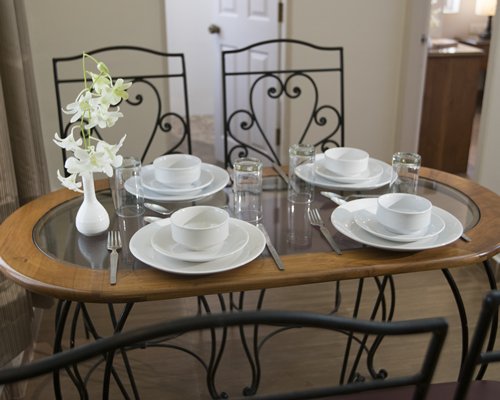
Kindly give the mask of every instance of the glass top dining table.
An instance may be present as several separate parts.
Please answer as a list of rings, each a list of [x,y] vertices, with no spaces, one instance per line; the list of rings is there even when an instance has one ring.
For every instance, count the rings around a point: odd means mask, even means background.
[[[135,258],[128,246],[129,240],[145,223],[142,216],[134,218],[120,218],[114,215],[110,193],[105,180],[96,182],[99,199],[110,212],[113,227],[121,231],[124,246],[119,254],[118,281],[115,286],[109,285],[109,252],[106,247],[106,234],[90,237],[79,234],[74,225],[76,213],[81,202],[81,196],[65,189],[58,190],[31,202],[15,212],[0,227],[0,268],[7,276],[32,291],[62,299],[86,302],[133,302],[193,296],[314,283],[470,265],[490,258],[500,251],[499,196],[472,181],[440,171],[423,168],[419,185],[419,194],[429,198],[433,204],[453,214],[463,225],[470,242],[459,239],[448,245],[427,250],[404,252],[379,249],[359,243],[336,231],[329,219],[336,204],[320,194],[317,187],[312,206],[319,209],[330,231],[342,250],[342,255],[335,254],[316,228],[310,225],[305,214],[305,205],[289,203],[285,183],[270,170],[266,170],[262,197],[264,217],[262,221],[285,265],[285,271],[279,271],[266,251],[254,260],[236,269],[214,274],[186,275],[170,273],[153,268]],[[227,208],[231,201],[231,187],[226,188],[210,197],[195,201],[163,204],[172,210],[200,203]],[[384,193],[383,188],[368,193]]]

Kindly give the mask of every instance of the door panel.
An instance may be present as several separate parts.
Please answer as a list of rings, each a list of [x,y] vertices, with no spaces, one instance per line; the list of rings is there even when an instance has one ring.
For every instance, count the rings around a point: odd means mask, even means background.
[[[220,32],[214,36],[214,47],[217,54],[216,78],[215,113],[214,117],[216,157],[219,161],[224,161],[224,131],[222,101],[222,76],[221,51],[241,48],[253,43],[279,37],[278,10],[278,0],[213,0],[213,23],[220,28]],[[225,67],[229,70],[256,68],[278,68],[279,56],[275,54],[271,55],[264,53],[255,53],[250,56],[238,57],[236,61],[232,61]],[[235,110],[249,104],[250,80],[235,79],[231,77],[228,81],[228,108]],[[263,100],[254,102],[259,106],[259,113],[263,119],[262,123],[265,128],[269,126],[277,127],[278,122],[276,105],[265,106],[264,96],[266,92],[265,85],[256,89],[255,95]],[[263,147],[263,139],[252,132],[241,131],[237,134],[257,147]],[[269,140],[274,144],[276,139],[274,137]]]

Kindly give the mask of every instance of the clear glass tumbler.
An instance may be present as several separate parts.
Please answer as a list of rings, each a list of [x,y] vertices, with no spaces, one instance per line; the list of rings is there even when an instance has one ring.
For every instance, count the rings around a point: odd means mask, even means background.
[[[262,218],[262,202],[261,198],[262,190],[262,170],[263,164],[259,159],[250,157],[236,159],[233,164],[233,169],[234,175],[233,180],[234,206],[234,213],[237,218],[252,223],[258,223]]]
[[[144,214],[144,195],[141,174],[141,161],[133,157],[124,157],[121,167],[115,167],[113,176],[110,180],[110,186],[112,193],[112,197],[115,209],[117,215],[123,217],[135,217]]]
[[[419,173],[421,162],[421,157],[418,153],[402,152],[393,153],[392,160],[392,172],[391,181],[389,189],[390,192],[416,194],[417,190]]]
[[[294,144],[289,147],[289,175],[288,198],[289,201],[295,203],[312,203],[314,196],[314,186],[298,177],[295,171],[297,167],[309,163],[314,163],[315,153],[315,146],[308,144]]]

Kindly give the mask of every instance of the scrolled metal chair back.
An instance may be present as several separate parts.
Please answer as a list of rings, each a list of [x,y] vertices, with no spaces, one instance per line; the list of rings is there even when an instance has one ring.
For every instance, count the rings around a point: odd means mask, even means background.
[[[324,47],[293,39],[276,39],[256,43],[240,49],[222,51],[222,92],[224,127],[224,150],[226,166],[231,166],[235,158],[251,155],[257,156],[272,163],[281,164],[279,149],[282,131],[277,130],[283,110],[287,116],[292,117],[296,106],[300,114],[291,125],[297,129],[293,141],[299,143],[312,143],[322,152],[331,147],[344,146],[344,80],[343,47]],[[253,61],[263,54],[267,54],[269,59],[280,60],[285,59],[283,67],[274,68],[274,63]],[[245,104],[237,104],[242,100],[235,97],[243,90],[248,94]],[[250,64],[249,68],[240,68],[241,63]],[[299,56],[302,52],[308,56],[303,59]],[[273,114],[273,108],[278,110]]]
[[[143,163],[152,161],[157,156],[170,153],[192,153],[191,134],[185,59],[182,53],[165,53],[141,47],[131,46],[113,46],[93,50],[86,53],[106,63],[111,71],[113,79],[121,78],[134,84],[129,90],[129,98],[119,105],[124,116],[114,127],[107,130],[104,139],[98,127],[92,129],[92,134],[98,138],[112,142],[108,135],[117,141],[124,133],[129,134],[124,146],[125,154],[128,150],[139,157]],[[84,80],[81,64],[82,53],[70,57],[53,58],[53,68],[58,116],[59,133],[62,138],[66,137],[74,125],[69,122],[70,118],[62,110],[68,103],[73,101],[77,93],[82,89]],[[67,159],[66,151],[62,148],[63,162]],[[175,86],[175,96],[170,95]],[[136,139],[138,135],[142,136],[140,140]]]
[[[410,398],[420,400],[425,398],[445,340],[448,324],[443,318],[422,319],[393,322],[372,321],[347,318],[334,315],[324,315],[309,312],[268,310],[264,311],[246,311],[201,315],[162,322],[122,331],[110,336],[65,351],[59,352],[23,366],[0,369],[0,385],[31,378],[65,368],[77,371],[77,364],[96,357],[100,358],[104,356],[112,360],[115,352],[122,351],[140,350],[151,346],[161,346],[165,349],[181,351],[192,356],[200,363],[199,367],[205,369],[208,386],[215,390],[214,380],[225,382],[216,378],[223,370],[218,370],[218,363],[222,360],[229,328],[234,327],[242,336],[245,325],[251,333],[266,327],[292,328],[296,332],[300,327],[309,333],[317,331],[328,336],[321,335],[321,342],[330,343],[330,334],[355,335],[359,339],[358,343],[366,349],[366,342],[363,338],[367,335],[375,335],[379,337],[410,338],[416,334],[427,336],[427,345],[422,345],[422,359],[414,365],[415,374],[407,375],[396,374],[373,379],[359,379],[340,384],[331,380],[329,386],[315,385],[308,378],[306,389],[286,387],[283,392],[270,394],[245,392],[245,398],[260,399],[273,399],[277,400],[294,399],[331,398],[356,393],[368,392],[376,399],[393,399]],[[207,350],[211,350],[211,354],[202,356],[174,343],[170,345],[161,342],[168,338],[172,340],[190,332],[196,333],[196,340],[183,340],[184,345],[192,344],[194,349],[200,350],[200,333],[207,329],[212,341]],[[325,354],[316,354],[312,356],[331,362],[329,377],[333,376],[340,361]],[[285,357],[288,361],[294,358],[293,347],[286,345],[280,348],[291,358]],[[211,398],[227,398],[228,394],[224,392],[213,392]],[[392,392],[396,388],[408,389],[404,397]],[[175,358],[165,357],[165,366],[175,364]],[[218,336],[221,342],[217,346],[214,342]],[[404,346],[399,345],[399,349],[406,351]],[[307,345],[312,351],[316,346]],[[246,369],[242,368],[240,374]],[[83,387],[81,393],[85,393]]]

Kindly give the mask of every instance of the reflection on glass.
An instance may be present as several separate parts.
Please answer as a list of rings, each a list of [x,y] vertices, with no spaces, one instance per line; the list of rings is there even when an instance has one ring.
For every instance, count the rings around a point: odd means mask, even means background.
[[[310,203],[296,203],[288,202],[288,233],[287,237],[288,245],[293,248],[299,248],[311,246],[312,236],[312,227],[308,220],[307,215],[310,208]]]

